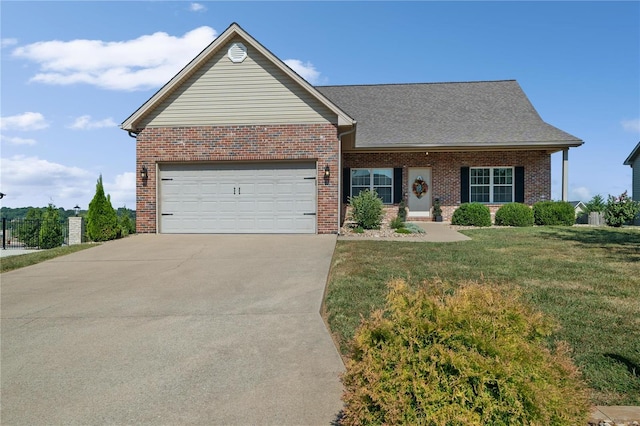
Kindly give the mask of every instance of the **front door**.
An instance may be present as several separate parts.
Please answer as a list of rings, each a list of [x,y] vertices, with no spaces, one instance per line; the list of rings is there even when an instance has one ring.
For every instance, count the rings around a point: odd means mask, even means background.
[[[431,172],[431,168],[409,168],[408,171],[408,217],[429,217],[432,204]]]

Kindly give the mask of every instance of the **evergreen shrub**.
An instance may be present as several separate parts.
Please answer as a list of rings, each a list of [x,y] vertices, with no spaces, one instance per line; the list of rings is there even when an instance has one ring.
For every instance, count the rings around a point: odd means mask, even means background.
[[[533,226],[534,222],[534,217],[533,210],[528,206],[523,203],[508,203],[500,207],[495,214],[495,225],[505,226],[524,227]]]
[[[41,226],[42,212],[40,209],[33,208],[29,208],[26,214],[25,219],[19,226],[17,233],[18,239],[24,244],[26,248],[32,248],[39,247],[40,239],[39,231]]]
[[[61,222],[60,212],[50,203],[42,215],[42,219],[39,234],[39,247],[42,249],[49,249],[62,246],[64,239]]]
[[[385,307],[372,313],[369,319],[363,320],[352,341],[351,356],[341,380],[345,387],[343,425],[381,424],[443,425],[573,425],[586,424],[590,408],[586,387],[571,360],[567,344],[558,344],[552,349],[546,344],[555,327],[551,321],[521,303],[516,294],[504,294],[491,285],[466,283],[457,290],[444,292],[440,282],[428,283],[417,291],[410,291],[403,280],[390,282]]]
[[[575,209],[570,203],[563,201],[540,201],[533,204],[534,222],[536,225],[549,226],[554,226],[558,225],[567,226],[572,226],[575,222]]]
[[[359,227],[366,229],[379,229],[383,216],[383,203],[375,191],[364,190],[357,195],[348,199],[352,208],[352,217]]]
[[[110,197],[105,196],[101,174],[96,184],[96,192],[89,206],[86,216],[87,221],[86,230],[88,238],[93,241],[106,241],[114,239],[118,236],[119,227],[117,215],[110,202]]]
[[[454,225],[471,226],[486,227],[491,226],[491,216],[489,208],[486,205],[476,202],[470,203],[463,203],[455,210],[452,216],[451,223]]]
[[[620,227],[624,224],[633,220],[640,211],[640,202],[635,202],[628,196],[626,191],[618,197],[609,195],[605,209],[605,220],[609,226]]]

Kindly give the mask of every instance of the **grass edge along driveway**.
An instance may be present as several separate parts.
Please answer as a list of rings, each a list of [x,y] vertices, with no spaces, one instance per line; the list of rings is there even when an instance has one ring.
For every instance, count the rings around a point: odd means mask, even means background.
[[[338,241],[334,255],[325,302],[327,320],[342,353],[346,355],[348,343],[362,316],[367,317],[372,310],[383,306],[387,281],[393,278],[403,278],[413,286],[437,277],[448,285],[467,280],[492,282],[510,289],[517,289],[523,293],[524,301],[556,319],[561,327],[554,338],[569,342],[573,350],[573,357],[592,390],[592,402],[597,405],[640,405],[640,228],[535,227],[531,228],[494,228],[463,231],[473,240],[453,243],[428,243],[377,241]]]

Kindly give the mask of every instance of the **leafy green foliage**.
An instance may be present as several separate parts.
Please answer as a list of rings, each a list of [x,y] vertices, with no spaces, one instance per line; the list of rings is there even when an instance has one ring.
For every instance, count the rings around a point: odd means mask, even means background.
[[[352,215],[353,219],[358,225],[364,229],[378,229],[382,221],[383,213],[383,203],[375,191],[364,190],[354,197],[350,197],[349,201],[352,208]]]
[[[451,221],[452,225],[473,226],[484,227],[491,226],[491,216],[489,208],[486,205],[476,202],[470,203],[462,203],[454,212]]]
[[[521,303],[516,296],[503,294],[490,285],[465,284],[451,295],[442,290],[442,283],[436,282],[411,293],[403,280],[391,281],[384,309],[376,310],[358,329],[352,343],[351,359],[343,376],[345,410],[342,425],[378,424],[412,424],[417,425],[488,424],[497,425],[520,424],[541,424],[566,425],[585,424],[590,409],[585,387],[568,354],[568,347],[562,343],[552,350],[545,343],[555,327],[549,320]]]
[[[626,191],[618,197],[609,195],[605,209],[605,220],[609,226],[620,227],[624,224],[633,220],[640,212],[640,202],[633,201],[627,194]]]
[[[41,226],[39,232],[39,247],[42,249],[49,249],[62,246],[64,240],[60,215],[59,211],[50,203],[42,216]]]
[[[570,203],[563,201],[541,201],[533,204],[534,221],[536,225],[549,226],[554,226],[558,225],[567,226],[572,226],[575,222],[575,210]]]
[[[398,216],[391,221],[389,225],[391,229],[400,229],[404,227],[404,221]]]
[[[400,227],[395,230],[396,233],[403,234],[410,234],[412,233],[411,230],[408,229],[403,227]]]
[[[38,247],[40,242],[40,237],[39,233],[42,216],[42,212],[40,209],[30,208],[27,212],[25,219],[20,225],[17,232],[17,237],[27,248]]]
[[[86,216],[87,222],[86,228],[88,238],[94,241],[105,241],[115,239],[118,234],[118,219],[116,213],[111,204],[109,197],[105,196],[101,174],[96,184],[96,192],[92,200],[89,205],[89,209]]]
[[[404,200],[399,203],[398,214],[397,218],[398,217],[400,220],[400,221],[405,222],[407,217],[407,215],[406,204]]]
[[[591,200],[586,203],[585,204],[586,213],[597,212],[604,212],[606,207],[605,201],[603,197],[601,195],[597,194]]]
[[[125,207],[118,209],[119,223],[120,235],[123,237],[136,232],[136,227],[135,220],[132,219],[131,215],[131,211]]]
[[[502,226],[509,226],[522,227],[533,226],[534,222],[534,217],[533,210],[528,206],[523,203],[509,203],[502,206],[497,210],[495,217],[495,224]]]

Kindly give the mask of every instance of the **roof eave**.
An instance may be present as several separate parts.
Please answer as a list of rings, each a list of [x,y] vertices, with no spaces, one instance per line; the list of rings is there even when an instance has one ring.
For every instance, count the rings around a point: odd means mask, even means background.
[[[473,143],[451,144],[409,144],[357,146],[357,142],[353,150],[356,151],[424,151],[426,150],[435,152],[460,151],[476,151],[499,150],[538,150],[543,149],[555,152],[567,148],[575,148],[585,144],[581,139],[574,141],[557,141],[517,143]]]
[[[626,159],[623,164],[624,165],[632,166],[633,161],[634,161],[636,156],[640,154],[640,142],[639,142],[628,157]]]

